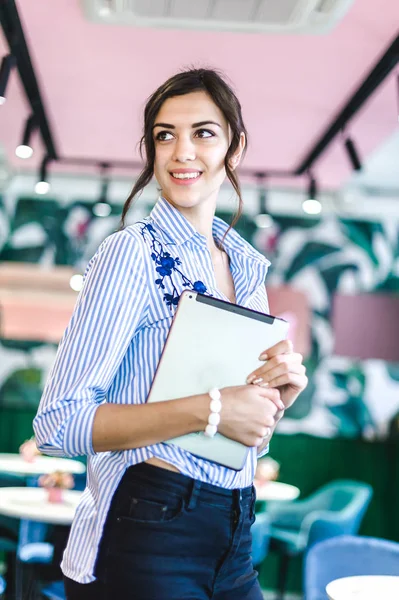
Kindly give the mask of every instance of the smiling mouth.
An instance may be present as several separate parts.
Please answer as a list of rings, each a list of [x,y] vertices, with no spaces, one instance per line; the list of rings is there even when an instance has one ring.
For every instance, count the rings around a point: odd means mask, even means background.
[[[174,179],[183,180],[193,180],[197,179],[201,176],[202,172],[196,171],[197,172],[183,173],[178,173],[170,172],[170,174]]]

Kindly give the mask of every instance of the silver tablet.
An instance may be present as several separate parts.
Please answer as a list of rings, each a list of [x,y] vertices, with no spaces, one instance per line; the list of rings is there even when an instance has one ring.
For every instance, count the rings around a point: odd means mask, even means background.
[[[163,401],[205,393],[215,387],[220,388],[241,385],[245,385],[247,376],[261,364],[258,358],[261,353],[278,342],[286,338],[289,325],[287,321],[221,300],[190,291],[183,291],[157,369],[147,402]],[[169,440],[165,443],[177,445],[197,456],[236,470],[242,469],[245,463],[249,448],[218,433],[212,438],[208,438],[200,431]]]

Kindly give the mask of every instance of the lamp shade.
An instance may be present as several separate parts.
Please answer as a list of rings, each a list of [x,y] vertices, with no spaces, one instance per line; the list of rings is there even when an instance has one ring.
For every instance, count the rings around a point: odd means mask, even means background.
[[[351,357],[359,359],[378,359],[395,362],[399,361],[399,294],[379,294],[369,293],[358,295],[347,295],[335,294],[333,301],[332,321],[335,338],[334,354],[340,356]]]
[[[71,289],[70,280],[74,272],[72,268],[59,266],[47,269],[39,265],[27,263],[11,263],[3,263],[0,267],[0,297],[1,319],[1,336],[6,339],[43,341],[58,343],[70,319],[78,295]]]
[[[293,343],[295,351],[301,353],[305,358],[310,354],[311,342],[311,331],[310,327],[311,319],[311,312],[307,296],[302,292],[290,286],[281,286],[271,287],[267,286],[267,291],[270,309],[270,314],[283,318],[288,321],[290,325],[288,337]]]

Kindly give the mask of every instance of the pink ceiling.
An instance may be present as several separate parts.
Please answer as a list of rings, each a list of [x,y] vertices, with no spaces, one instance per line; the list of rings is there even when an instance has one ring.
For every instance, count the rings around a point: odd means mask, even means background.
[[[233,81],[240,97],[250,137],[250,146],[245,163],[246,168],[263,169],[290,169],[295,166],[355,90],[397,33],[399,21],[399,1],[393,0],[357,0],[341,23],[329,34],[321,36],[277,36],[143,29],[90,23],[85,20],[78,0],[17,0],[18,6],[59,155],[114,160],[137,159],[136,144],[140,136],[140,119],[146,97],[166,78],[184,66],[215,66],[223,70]],[[396,95],[392,77],[377,91],[354,121],[350,129],[365,157],[393,131],[397,123]],[[0,141],[13,165],[22,166],[14,153],[28,109],[18,78],[14,72],[5,105],[0,108]],[[316,172],[324,185],[338,187],[350,174],[341,144],[335,143],[317,165]],[[37,140],[37,151],[32,159],[23,162],[23,166],[36,166],[43,155]],[[6,53],[5,41],[0,35],[0,53]]]

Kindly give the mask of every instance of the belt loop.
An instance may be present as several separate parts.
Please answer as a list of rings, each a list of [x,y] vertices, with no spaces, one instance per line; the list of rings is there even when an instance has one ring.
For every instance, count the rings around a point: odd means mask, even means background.
[[[241,511],[241,489],[237,488],[233,490],[232,499],[233,497],[233,510],[238,512],[239,514]]]
[[[242,513],[243,509],[243,498],[242,489],[240,489],[239,492],[239,510],[240,514]]]
[[[192,510],[196,507],[199,494],[200,494],[201,486],[201,481],[197,480],[193,480],[193,483],[191,491],[188,500],[187,506],[187,510]]]
[[[256,490],[253,484],[251,487],[251,503],[250,518],[253,519],[255,515],[256,499]]]

